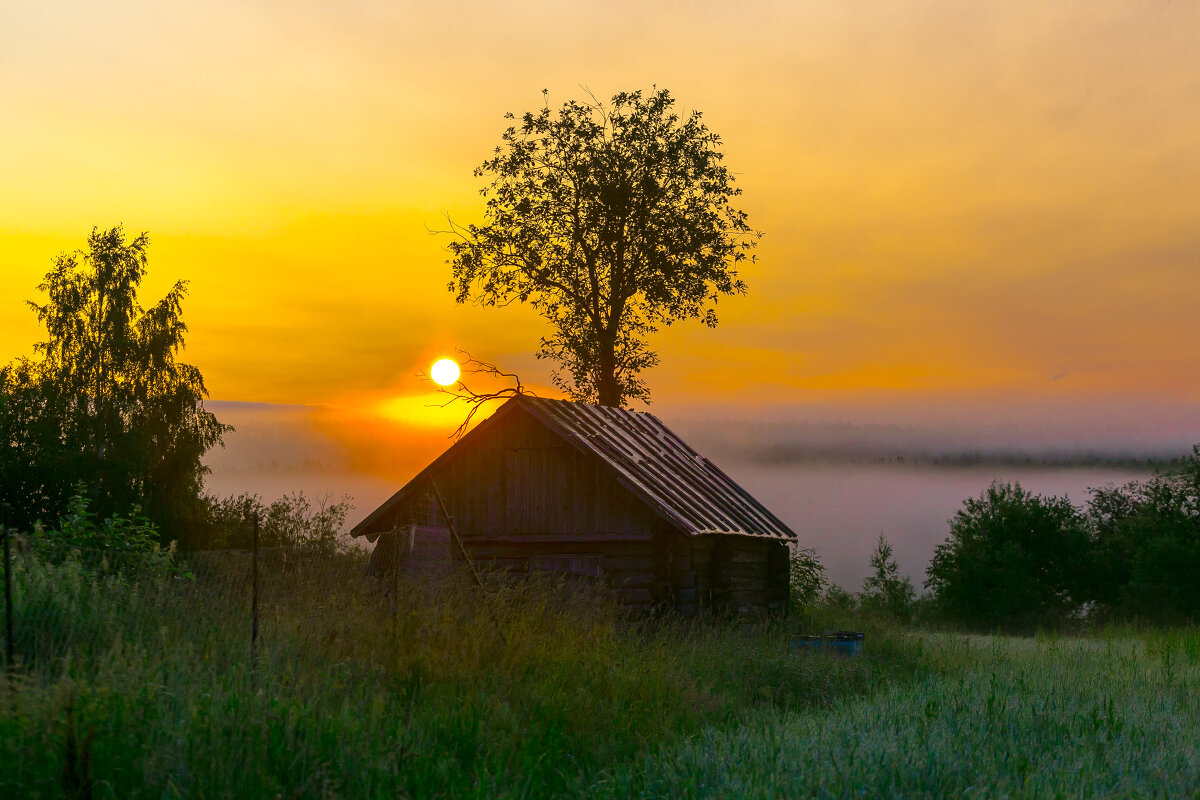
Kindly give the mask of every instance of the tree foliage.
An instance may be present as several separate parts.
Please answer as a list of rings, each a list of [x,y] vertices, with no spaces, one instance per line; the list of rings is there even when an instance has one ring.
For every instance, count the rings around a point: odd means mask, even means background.
[[[911,621],[916,592],[909,577],[900,575],[898,564],[893,555],[893,549],[881,532],[870,560],[870,565],[873,571],[864,581],[860,597],[862,606],[881,613],[903,622]]]
[[[744,294],[747,288],[735,266],[749,257],[757,238],[744,213],[730,203],[741,192],[723,161],[719,137],[706,127],[699,112],[680,117],[668,92],[662,89],[645,95],[640,91],[618,93],[609,103],[569,101],[559,108],[526,113],[503,133],[501,146],[474,173],[490,180],[481,193],[487,198],[484,224],[453,228],[458,238],[449,245],[453,275],[449,287],[460,303],[472,298],[486,306],[528,303],[551,323],[552,334],[542,339],[539,357],[553,359],[567,374],[555,370],[555,383],[573,398],[614,406],[650,397],[640,372],[658,363],[658,355],[647,345],[647,337],[664,325],[697,317],[710,327],[717,325],[716,304],[721,295]]]
[[[812,607],[819,601],[828,582],[825,568],[814,549],[794,547],[790,557],[789,568],[789,590],[790,604],[793,611],[802,612]]]
[[[252,519],[259,519],[259,546],[300,548],[312,552],[332,554],[342,546],[341,533],[348,515],[353,508],[347,495],[336,502],[330,502],[330,497],[311,499],[302,491],[281,496],[268,505],[257,495],[244,494],[222,498],[207,497],[208,518],[211,534],[208,544],[216,548],[249,549],[252,543]]]
[[[200,459],[229,430],[202,406],[207,392],[199,369],[177,360],[187,328],[180,316],[187,283],[179,280],[157,304],[145,309],[138,302],[138,288],[146,273],[149,238],[145,232],[129,240],[120,226],[102,231],[93,228],[85,250],[60,255],[38,289],[46,301],[29,304],[46,330],[46,339],[35,345],[35,359],[19,359],[0,371],[0,456],[4,466],[0,492],[13,508],[19,525],[53,519],[64,513],[79,481],[85,483],[97,515],[113,515],[137,506],[170,538],[185,536],[197,526],[204,468]]]
[[[1093,489],[1088,511],[1094,549],[1090,573],[1090,595],[1103,611],[1124,617],[1137,617],[1159,623],[1200,622],[1200,445],[1196,446],[1176,471],[1122,486]]]
[[[1140,481],[1092,489],[1086,508],[1077,510],[1066,498],[1033,496],[1015,484],[994,484],[978,499],[968,500],[951,521],[951,536],[938,548],[927,572],[933,611],[970,626],[1027,628],[1041,624],[1055,625],[1073,617],[1093,622],[1116,618],[1147,621],[1157,624],[1194,624],[1200,621],[1200,448],[1198,444],[1175,470]]]
[[[927,570],[926,587],[933,591],[936,608],[948,618],[978,628],[988,629],[1058,624],[1079,607],[1085,593],[1090,541],[1080,512],[1066,498],[1035,496],[1016,483],[993,483],[977,498],[969,498],[950,521],[950,536],[938,546]]]

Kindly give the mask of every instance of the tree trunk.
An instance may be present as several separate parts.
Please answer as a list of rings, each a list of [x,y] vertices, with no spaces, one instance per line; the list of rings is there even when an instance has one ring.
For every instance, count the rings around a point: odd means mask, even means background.
[[[599,362],[597,373],[597,392],[599,405],[613,407],[620,407],[623,399],[616,376],[615,346],[607,342],[602,342],[600,347]]]

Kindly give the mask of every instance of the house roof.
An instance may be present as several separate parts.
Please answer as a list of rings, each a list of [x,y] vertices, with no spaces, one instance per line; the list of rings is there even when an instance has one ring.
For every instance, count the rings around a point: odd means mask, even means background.
[[[709,460],[697,453],[651,413],[520,395],[512,399],[439,457],[351,531],[352,536],[376,535],[391,528],[390,511],[404,501],[437,466],[518,408],[522,409],[587,456],[594,457],[611,470],[616,480],[681,532],[692,535],[709,534],[751,535],[792,542],[797,536],[758,501]]]

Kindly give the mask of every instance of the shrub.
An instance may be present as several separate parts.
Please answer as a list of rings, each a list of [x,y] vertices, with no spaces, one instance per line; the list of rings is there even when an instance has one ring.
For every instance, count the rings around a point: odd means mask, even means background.
[[[1135,616],[1159,623],[1200,622],[1200,444],[1176,471],[1119,487],[1093,489],[1088,515],[1093,537],[1093,555],[1090,566],[1089,592],[1104,611],[1123,616]]]
[[[863,609],[873,613],[882,614],[904,623],[912,621],[915,592],[910,579],[900,575],[898,565],[893,556],[893,549],[881,532],[869,562],[874,572],[865,579],[860,599]]]
[[[91,509],[91,500],[81,483],[67,502],[67,514],[61,517],[57,526],[49,528],[37,522],[30,538],[30,549],[42,559],[55,564],[74,561],[89,574],[132,571],[145,572],[153,576],[164,577],[172,573],[176,566],[174,542],[166,548],[160,547],[157,527],[134,505],[127,516],[113,515],[100,519]]]
[[[859,609],[859,600],[857,596],[837,584],[830,584],[826,590],[821,600],[820,605],[822,609],[840,614],[856,613]]]
[[[1066,498],[1035,496],[1016,483],[993,483],[977,498],[969,499],[950,521],[950,536],[938,546],[927,570],[926,587],[932,591],[937,609],[942,616],[978,629],[1031,628],[1040,625],[1058,626],[1081,607],[1087,581],[1084,576],[1090,552],[1090,543],[1082,515]]]
[[[213,549],[250,549],[252,542],[252,518],[259,519],[259,547],[294,547],[331,554],[341,547],[341,533],[352,505],[349,496],[330,504],[328,496],[313,502],[302,491],[283,496],[267,505],[257,495],[243,494],[224,498],[206,497],[210,533],[206,547]]]
[[[827,583],[825,568],[820,562],[815,550],[811,548],[797,548],[793,549],[790,561],[789,581],[790,591],[789,595],[791,610],[796,613],[802,613],[818,602]]]

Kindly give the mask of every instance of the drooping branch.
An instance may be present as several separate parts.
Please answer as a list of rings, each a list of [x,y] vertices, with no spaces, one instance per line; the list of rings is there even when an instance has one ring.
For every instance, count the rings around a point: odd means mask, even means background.
[[[485,392],[477,392],[469,388],[461,378],[450,387],[440,386],[437,392],[448,396],[444,403],[430,404],[434,407],[445,408],[457,402],[463,402],[469,409],[463,421],[448,438],[458,440],[467,432],[474,417],[488,402],[506,400],[519,395],[536,396],[536,394],[526,388],[516,373],[505,372],[493,363],[483,361],[475,358],[465,349],[459,348],[457,352],[461,355],[460,373],[510,380],[515,384],[495,391]],[[422,378],[429,379],[426,375],[422,374]]]

